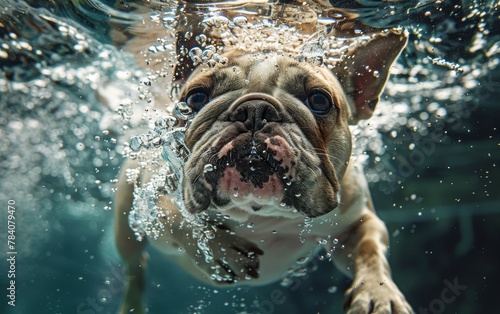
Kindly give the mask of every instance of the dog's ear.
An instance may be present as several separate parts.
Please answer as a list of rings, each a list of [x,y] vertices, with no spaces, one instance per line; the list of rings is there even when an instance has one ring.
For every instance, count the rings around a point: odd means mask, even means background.
[[[361,119],[366,119],[371,117],[388,78],[391,66],[404,48],[407,42],[407,32],[398,32],[394,30],[386,33],[381,33],[374,36],[365,44],[357,46],[347,53],[347,54],[340,63],[336,65],[334,70],[344,90],[353,113],[350,123],[354,124]]]

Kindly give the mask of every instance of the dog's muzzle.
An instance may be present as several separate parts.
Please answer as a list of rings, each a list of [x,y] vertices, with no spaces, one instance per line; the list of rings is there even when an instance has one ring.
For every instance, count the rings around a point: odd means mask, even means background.
[[[293,149],[283,136],[283,131],[280,125],[282,121],[280,104],[270,96],[262,94],[247,94],[236,101],[228,108],[229,114],[227,118],[231,123],[214,142],[212,149],[212,156],[216,157],[216,170],[204,174],[206,180],[212,187],[214,203],[219,206],[224,206],[230,202],[251,204],[254,209],[271,202],[282,202],[285,187],[290,186],[293,178]]]
[[[270,178],[273,174],[279,174],[282,181],[289,179],[284,175],[287,169],[280,167],[282,160],[275,158],[276,152],[272,146],[276,146],[269,141],[270,137],[277,125],[281,120],[278,110],[267,95],[256,94],[250,94],[237,101],[231,108],[230,121],[236,123],[242,123],[247,132],[241,138],[241,143],[237,140],[231,142],[233,147],[233,157],[236,157],[235,164],[236,170],[241,176],[242,182],[251,182],[256,188],[263,188],[264,183],[268,182]],[[248,138],[251,133],[252,138]]]
[[[315,217],[336,208],[334,193],[327,193],[323,200],[315,194],[320,183],[328,185],[328,180],[322,176],[320,159],[314,152],[314,146],[304,137],[299,124],[293,119],[289,110],[277,99],[270,95],[259,93],[250,93],[237,99],[217,115],[210,116],[206,110],[200,113],[194,120],[191,126],[194,138],[199,138],[185,167],[184,200],[187,210],[193,213],[204,211],[212,206],[222,211],[236,209],[248,212],[256,212],[267,217],[272,215],[289,217],[304,214],[310,217]],[[205,132],[198,135],[194,132]]]

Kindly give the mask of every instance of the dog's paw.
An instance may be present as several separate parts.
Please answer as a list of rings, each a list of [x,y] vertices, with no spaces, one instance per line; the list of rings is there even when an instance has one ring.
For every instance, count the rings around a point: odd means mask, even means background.
[[[347,314],[366,314],[370,313],[383,314],[413,314],[414,312],[412,308],[408,303],[403,295],[391,279],[387,279],[380,281],[366,281],[358,280],[354,282],[350,289],[346,290],[346,298],[344,304],[344,308]]]
[[[217,228],[212,238],[205,244],[208,248],[213,256],[207,260],[205,254],[201,252],[199,246],[196,250],[188,249],[185,251],[190,255],[197,265],[214,283],[223,285],[226,284],[232,284],[238,281],[255,279],[259,277],[259,256],[264,253],[256,244],[237,235],[229,229],[223,228]]]

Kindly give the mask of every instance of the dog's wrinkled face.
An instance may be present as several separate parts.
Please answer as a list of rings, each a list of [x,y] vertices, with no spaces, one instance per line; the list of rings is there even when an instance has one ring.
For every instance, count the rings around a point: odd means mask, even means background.
[[[187,210],[194,213],[214,207],[221,211],[240,211],[266,216],[295,217],[301,215],[315,217],[326,213],[338,207],[339,191],[339,181],[342,177],[351,153],[351,138],[347,122],[350,114],[346,98],[339,83],[329,70],[283,56],[259,54],[247,55],[231,56],[228,65],[212,68],[200,67],[191,76],[181,92],[181,99],[198,112],[186,134],[186,142],[192,153],[185,166],[183,186],[184,200]]]

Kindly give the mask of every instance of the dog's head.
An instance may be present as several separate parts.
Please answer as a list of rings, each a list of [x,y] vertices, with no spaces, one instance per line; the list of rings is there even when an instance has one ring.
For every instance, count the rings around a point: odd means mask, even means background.
[[[351,155],[351,138],[348,123],[371,116],[388,76],[389,68],[406,44],[406,35],[389,32],[372,40],[367,44],[353,51],[332,70],[275,53],[262,53],[248,54],[242,51],[234,50],[227,55],[228,63],[211,68],[202,65],[194,71],[182,88],[180,96],[197,114],[186,132],[186,142],[192,153],[184,168],[183,193],[184,202],[188,211],[195,213],[211,208],[234,213],[270,216],[296,217],[302,215],[316,217],[329,212],[339,205],[339,183],[343,176]]]

